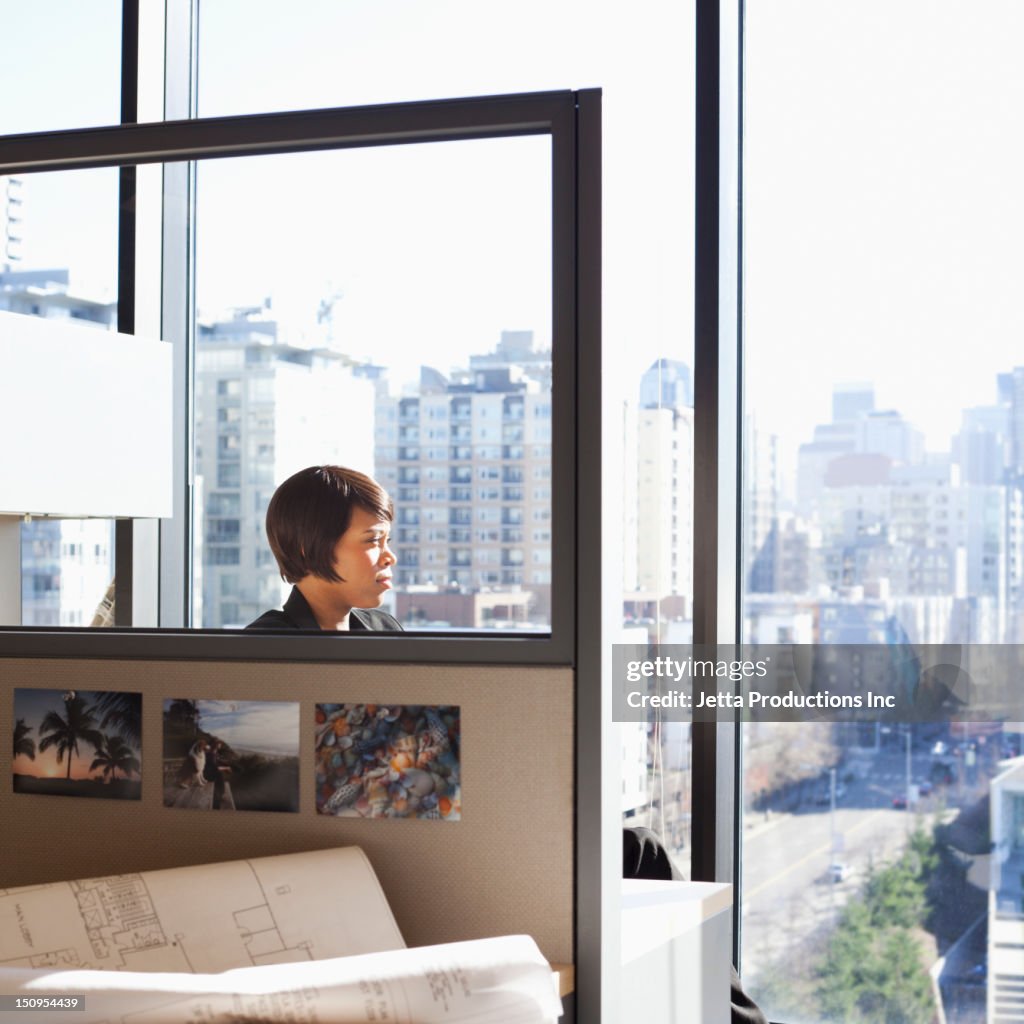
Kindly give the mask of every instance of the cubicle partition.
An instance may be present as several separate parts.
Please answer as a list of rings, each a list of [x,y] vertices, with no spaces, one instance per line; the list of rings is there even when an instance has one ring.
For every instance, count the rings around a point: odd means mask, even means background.
[[[573,673],[569,669],[361,664],[142,661],[21,658],[0,661],[5,699],[0,711],[0,728],[8,736],[12,727],[11,689],[143,692],[142,789],[141,800],[110,800],[14,793],[10,781],[0,783],[0,819],[4,826],[0,871],[4,888],[61,879],[113,874],[346,845],[362,846],[373,865],[408,945],[418,945],[513,933],[531,934],[550,961],[571,963],[573,922]],[[459,705],[461,721],[461,820],[375,819],[317,814],[314,788],[314,707],[319,702]],[[242,811],[219,813],[163,806],[163,699],[294,700],[300,704],[300,788],[298,813]],[[345,914],[344,885],[324,895],[324,911]],[[3,744],[0,771],[10,777],[10,746]]]

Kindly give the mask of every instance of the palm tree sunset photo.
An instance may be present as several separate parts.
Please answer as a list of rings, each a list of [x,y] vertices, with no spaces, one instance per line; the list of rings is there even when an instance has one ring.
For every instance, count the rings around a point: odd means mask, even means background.
[[[69,796],[88,796],[109,799],[141,799],[141,693],[94,691],[14,689],[13,772],[13,792]]]

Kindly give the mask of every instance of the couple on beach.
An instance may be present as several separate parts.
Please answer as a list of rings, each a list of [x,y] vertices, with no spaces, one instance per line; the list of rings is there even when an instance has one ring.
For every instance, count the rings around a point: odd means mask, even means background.
[[[224,743],[218,739],[209,740],[200,736],[189,750],[182,765],[180,787],[185,788],[204,786],[208,782],[212,782],[214,787],[213,798],[213,809],[220,809],[225,787],[225,776],[231,772],[231,768],[222,763]]]

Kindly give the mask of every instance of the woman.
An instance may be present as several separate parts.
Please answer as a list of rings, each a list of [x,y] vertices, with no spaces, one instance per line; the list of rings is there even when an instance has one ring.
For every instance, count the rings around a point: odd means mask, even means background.
[[[294,586],[282,610],[267,611],[246,628],[250,629],[335,631],[352,630],[394,631],[403,629],[396,619],[379,609],[392,585],[392,569],[397,559],[389,546],[393,512],[392,500],[376,481],[359,472],[336,466],[313,466],[296,473],[277,488],[269,503],[266,520],[267,537],[283,579]]]

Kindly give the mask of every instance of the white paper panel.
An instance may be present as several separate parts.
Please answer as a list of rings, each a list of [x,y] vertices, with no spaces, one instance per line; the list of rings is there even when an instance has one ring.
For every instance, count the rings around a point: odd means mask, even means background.
[[[0,312],[0,514],[154,518],[172,515],[171,345],[67,322]]]

